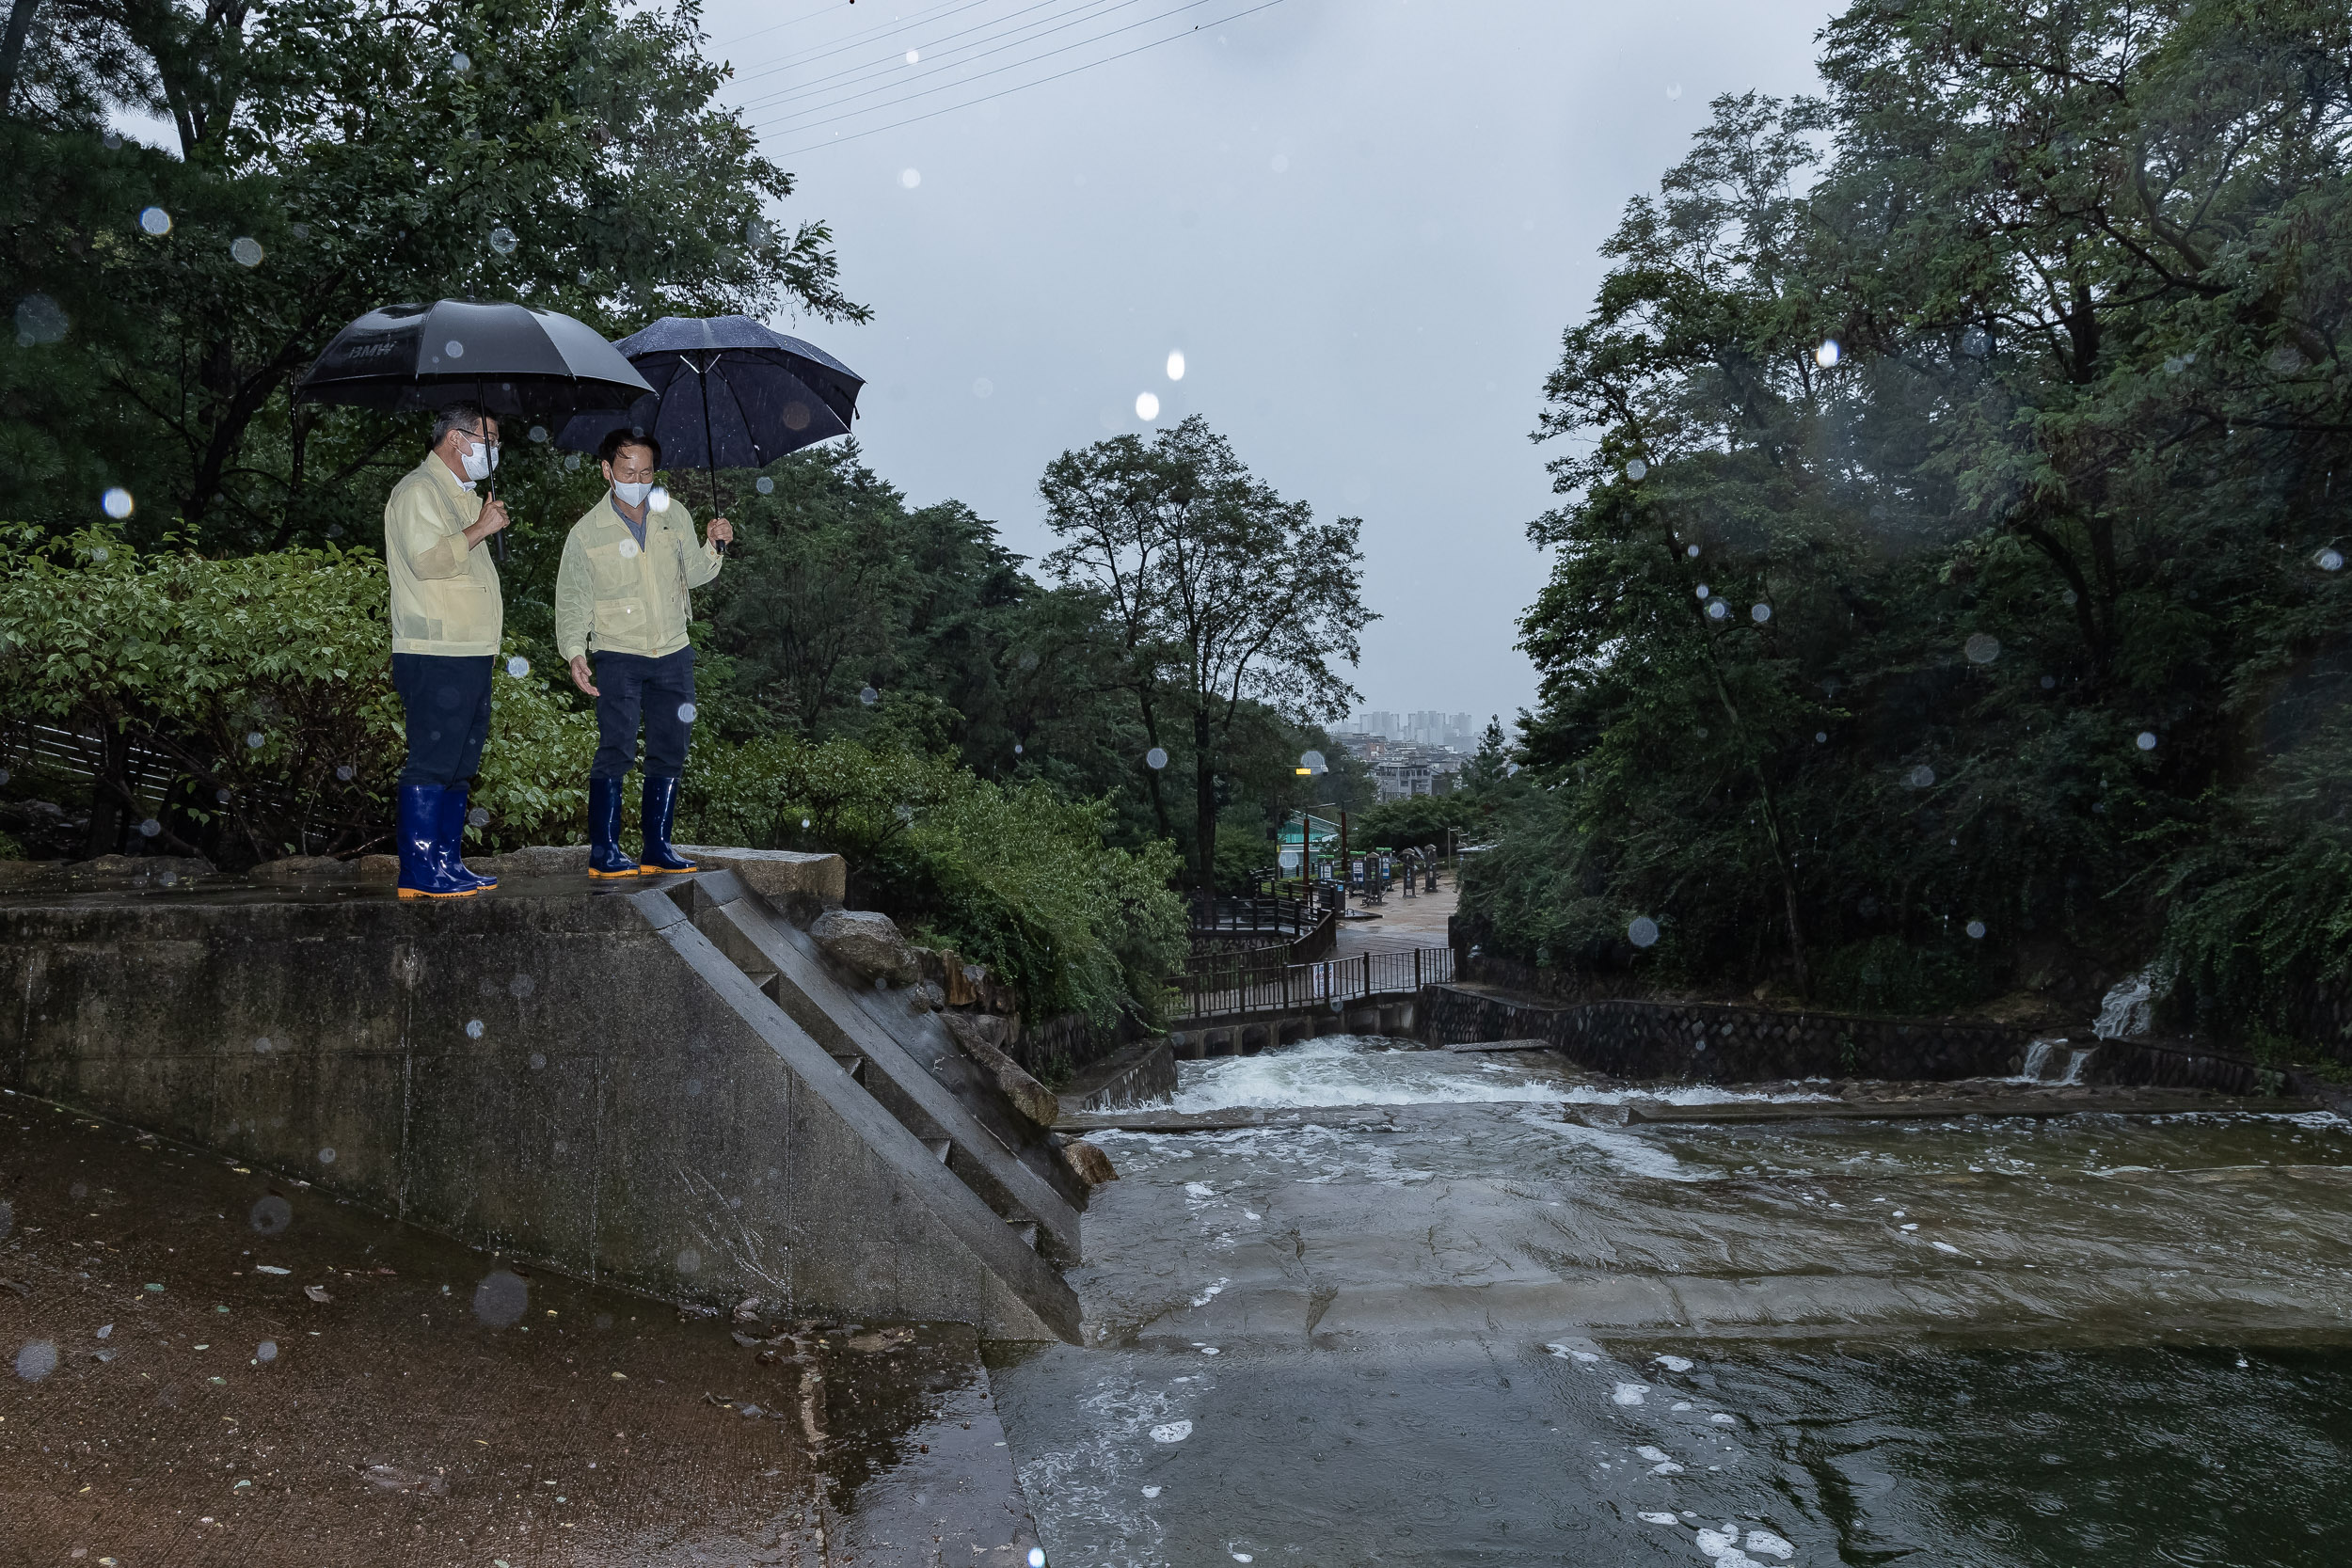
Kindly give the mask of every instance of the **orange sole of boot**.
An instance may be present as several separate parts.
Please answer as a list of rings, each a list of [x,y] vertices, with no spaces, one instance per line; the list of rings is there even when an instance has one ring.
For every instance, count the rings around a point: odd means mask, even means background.
[[[592,868],[588,873],[592,879],[620,879],[635,878],[642,873],[635,869],[624,871],[599,871]]]
[[[460,898],[475,896],[482,889],[470,889],[451,893],[434,893],[402,887],[397,890],[397,896],[401,898],[432,898],[438,899]]]
[[[698,866],[694,865],[674,868],[650,865],[641,865],[639,874],[647,875],[681,875],[698,871]]]

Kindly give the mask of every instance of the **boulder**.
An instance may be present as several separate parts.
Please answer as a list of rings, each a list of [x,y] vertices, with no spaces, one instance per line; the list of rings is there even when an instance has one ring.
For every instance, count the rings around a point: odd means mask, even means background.
[[[294,856],[265,863],[253,868],[248,875],[250,880],[266,884],[284,885],[324,881],[349,881],[357,876],[357,869],[351,863],[329,857],[310,856]]]
[[[997,1041],[1002,1039],[1006,1020],[992,1016],[950,1012],[942,1015],[949,1033],[965,1054],[986,1070],[1020,1115],[1041,1128],[1051,1127],[1059,1117],[1059,1100],[1004,1053]]]
[[[52,880],[63,872],[67,863],[60,861],[26,861],[0,860],[0,891],[35,887]]]
[[[363,882],[390,884],[397,881],[399,870],[398,857],[393,854],[373,854],[360,857],[357,863],[358,879]]]
[[[892,920],[878,912],[833,909],[818,916],[809,926],[809,934],[828,955],[862,978],[903,985],[914,980],[917,967],[913,951]]]
[[[1083,1139],[1064,1139],[1057,1151],[1065,1164],[1077,1179],[1091,1188],[1119,1179],[1117,1171],[1105,1152],[1097,1146]]]
[[[798,924],[806,925],[822,911],[839,908],[846,894],[846,863],[839,855],[721,847],[679,845],[675,847],[704,870],[731,870],[747,888],[778,908]]]

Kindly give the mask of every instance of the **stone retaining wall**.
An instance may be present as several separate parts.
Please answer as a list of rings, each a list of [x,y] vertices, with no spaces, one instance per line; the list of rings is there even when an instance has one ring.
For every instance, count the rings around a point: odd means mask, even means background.
[[[1725,1005],[1615,999],[1570,1004],[1534,1002],[1456,986],[1424,988],[1420,1011],[1422,1039],[1436,1045],[1525,1037],[1544,1039],[1584,1069],[1624,1078],[1736,1082],[1817,1077],[1948,1079],[2014,1073],[2021,1066],[2027,1037],[2024,1032],[1997,1024],[1893,1020]]]

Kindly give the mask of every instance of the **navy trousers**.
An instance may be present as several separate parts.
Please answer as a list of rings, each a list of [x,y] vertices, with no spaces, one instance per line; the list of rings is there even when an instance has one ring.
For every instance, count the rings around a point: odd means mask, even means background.
[[[405,707],[408,761],[398,781],[401,785],[449,785],[470,781],[479,766],[489,722],[494,659],[489,656],[451,657],[395,653],[392,657],[392,681]]]
[[[591,768],[591,778],[621,779],[634,764],[641,719],[644,736],[644,768],[648,776],[675,777],[682,773],[690,743],[694,699],[693,651],[691,646],[656,657],[612,653],[599,653],[593,657],[593,678],[599,690],[596,710],[600,744]]]

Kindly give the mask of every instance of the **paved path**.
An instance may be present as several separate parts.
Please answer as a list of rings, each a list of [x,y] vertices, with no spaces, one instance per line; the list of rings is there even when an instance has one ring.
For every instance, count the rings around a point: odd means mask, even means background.
[[[1448,920],[1456,907],[1457,889],[1450,877],[1440,874],[1440,888],[1436,894],[1419,894],[1409,899],[1392,889],[1379,906],[1352,905],[1357,909],[1368,909],[1380,915],[1379,920],[1343,921],[1336,935],[1335,957],[1344,958],[1366,952],[1444,946],[1448,944]]]
[[[516,1264],[341,1203],[315,1188],[0,1091],[0,1349],[14,1375],[0,1374],[0,1561],[96,1568],[259,1568],[746,1564],[1014,1568],[1036,1542],[969,1327],[688,1320],[668,1305]]]

